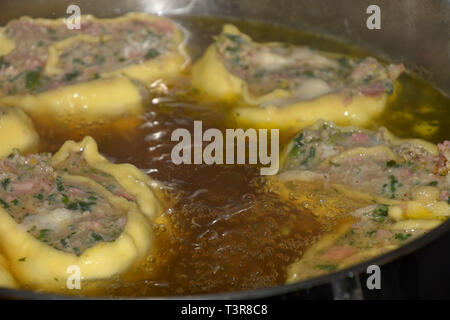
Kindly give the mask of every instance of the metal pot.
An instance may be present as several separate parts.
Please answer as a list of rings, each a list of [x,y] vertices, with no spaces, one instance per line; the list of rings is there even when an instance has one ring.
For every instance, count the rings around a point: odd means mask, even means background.
[[[412,0],[391,1],[387,0],[370,1],[366,0],[279,0],[275,3],[271,0],[128,0],[124,1],[100,0],[79,0],[75,2],[67,0],[3,0],[0,4],[0,25],[4,25],[10,20],[24,16],[52,18],[66,16],[66,9],[71,4],[77,4],[81,9],[81,14],[91,14],[101,17],[117,16],[131,11],[142,11],[170,16],[176,20],[185,15],[226,17],[240,19],[249,19],[306,31],[327,35],[375,53],[379,56],[403,62],[407,68],[418,73],[434,84],[446,94],[450,95],[450,45],[450,0],[432,0],[428,1]],[[325,283],[332,283],[334,298],[362,298],[357,276],[348,281],[348,275],[360,275],[370,264],[383,265],[399,259],[431,243],[436,243],[438,238],[448,237],[450,233],[450,220],[423,236],[401,247],[396,250],[344,270],[293,284],[242,292],[178,297],[192,299],[204,298],[225,299],[238,299],[272,297],[312,288]],[[43,298],[62,298],[58,296],[21,290],[0,289],[0,296],[14,298],[38,299]],[[373,3],[381,8],[381,30],[369,30],[366,25],[367,14],[365,9]],[[354,288],[345,287],[350,283]]]

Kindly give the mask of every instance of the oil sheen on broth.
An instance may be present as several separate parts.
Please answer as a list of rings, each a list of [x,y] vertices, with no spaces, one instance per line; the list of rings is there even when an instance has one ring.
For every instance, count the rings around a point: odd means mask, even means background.
[[[336,215],[320,221],[314,216],[314,206],[310,209],[301,208],[293,201],[279,198],[271,184],[260,178],[258,168],[244,165],[175,165],[171,162],[170,153],[175,143],[170,141],[171,132],[179,127],[193,131],[193,120],[202,120],[204,129],[211,128],[225,129],[236,127],[225,115],[225,107],[203,99],[183,85],[182,78],[174,85],[170,85],[167,93],[159,98],[148,97],[145,115],[139,118],[124,118],[105,126],[80,127],[68,133],[60,128],[39,125],[39,119],[34,119],[41,138],[40,150],[54,152],[67,138],[79,140],[87,134],[92,135],[98,143],[101,152],[113,161],[131,163],[147,172],[151,177],[164,183],[164,197],[167,201],[164,216],[170,222],[171,230],[162,225],[155,225],[159,254],[147,257],[145,264],[122,276],[108,281],[101,290],[97,289],[89,294],[105,295],[156,296],[207,293],[252,289],[283,284],[286,280],[286,267],[293,262],[326,231],[332,230],[342,223],[348,223],[348,218],[340,218]],[[384,113],[367,126],[372,129],[385,126],[398,136],[422,138],[434,142],[442,141],[450,136],[450,100],[421,78],[408,73],[399,77],[400,88],[390,100]],[[358,56],[368,55],[363,50],[348,46],[330,39],[293,30],[249,22],[218,19],[184,17],[175,19],[189,31],[188,49],[194,61],[211,42],[212,36],[219,34],[223,23],[232,23],[258,41],[282,41],[328,51]],[[337,212],[353,209],[342,203],[337,205]],[[282,145],[291,138],[282,134]],[[327,195],[316,195],[318,199]]]

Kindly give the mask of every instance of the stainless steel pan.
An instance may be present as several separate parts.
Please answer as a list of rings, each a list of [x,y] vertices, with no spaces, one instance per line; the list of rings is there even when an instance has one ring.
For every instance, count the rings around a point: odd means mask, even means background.
[[[380,56],[403,62],[411,70],[415,71],[433,83],[446,94],[450,96],[450,0],[444,0],[379,0],[375,1],[369,0],[222,0],[124,0],[120,1],[106,0],[1,0],[0,5],[0,25],[24,15],[49,18],[65,16],[68,4],[76,4],[80,6],[82,14],[91,14],[101,17],[115,16],[131,11],[141,11],[172,16],[174,18],[189,15],[226,17],[240,19],[249,19],[327,35],[375,53]],[[394,251],[344,270],[294,284],[250,291],[197,296],[186,296],[181,298],[201,298],[236,299],[270,297],[313,287],[326,282],[338,284],[350,273],[357,274],[366,270],[367,266],[373,264],[382,265],[400,258],[438,239],[450,231],[450,220],[424,236]],[[366,8],[372,4],[377,4],[381,9],[381,30],[369,30],[366,26]],[[57,296],[19,290],[0,289],[0,296],[14,298],[61,298]]]

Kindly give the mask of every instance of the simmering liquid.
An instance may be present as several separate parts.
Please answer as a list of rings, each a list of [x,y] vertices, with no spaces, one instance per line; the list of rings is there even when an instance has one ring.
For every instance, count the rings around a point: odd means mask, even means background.
[[[86,135],[92,135],[98,143],[100,151],[112,161],[134,164],[163,185],[161,192],[165,208],[163,215],[165,224],[154,224],[157,251],[127,274],[103,284],[101,289],[96,288],[91,292],[102,295],[156,296],[207,293],[252,289],[283,284],[286,278],[286,267],[301,257],[303,251],[318,239],[322,233],[332,229],[347,218],[332,217],[320,222],[314,214],[314,209],[308,209],[278,195],[272,185],[260,176],[258,167],[246,165],[174,165],[169,154],[177,142],[171,142],[171,131],[183,127],[193,132],[193,120],[203,120],[203,130],[210,128],[226,129],[236,127],[226,116],[227,106],[203,99],[188,88],[186,79],[182,77],[168,88],[162,96],[156,92],[149,95],[145,114],[138,118],[125,118],[110,124],[64,130],[63,126],[43,124],[42,119],[35,119],[41,138],[41,151],[56,151],[67,138],[79,140]],[[450,100],[422,79],[410,74],[400,76],[398,93],[390,100],[384,114],[370,124],[370,128],[385,126],[398,136],[423,138],[436,143],[450,137]],[[326,38],[297,31],[248,22],[203,18],[183,18],[177,20],[189,31],[189,51],[195,60],[212,41],[212,37],[219,33],[223,24],[231,22],[258,41],[279,41],[308,45],[314,48],[360,56],[368,53]],[[282,145],[291,137],[282,135]]]

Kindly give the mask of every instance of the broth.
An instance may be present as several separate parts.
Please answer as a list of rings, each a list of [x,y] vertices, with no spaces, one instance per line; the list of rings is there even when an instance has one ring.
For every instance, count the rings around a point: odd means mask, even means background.
[[[126,162],[134,164],[165,185],[162,192],[166,202],[164,216],[170,222],[171,230],[161,225],[155,225],[158,254],[148,257],[146,262],[127,274],[109,281],[99,289],[94,289],[88,294],[138,296],[160,296],[219,292],[252,289],[283,284],[286,279],[286,267],[300,257],[303,251],[316,241],[323,232],[334,228],[346,219],[334,215],[321,222],[315,217],[314,212],[278,195],[273,185],[260,177],[258,167],[245,165],[174,165],[170,159],[170,153],[175,143],[170,141],[171,132],[178,128],[186,128],[192,132],[194,120],[203,120],[203,128],[235,128],[234,124],[225,115],[226,106],[203,100],[183,86],[184,79],[180,78],[179,82],[169,87],[169,92],[162,97],[149,97],[145,114],[139,118],[121,119],[110,125],[100,125],[87,128],[75,128],[69,132],[58,126],[50,126],[39,119],[35,119],[41,139],[41,151],[56,151],[67,138],[78,140],[89,134],[95,138],[102,153],[115,162]],[[436,143],[450,137],[450,100],[424,80],[408,72],[400,77],[400,90],[389,102],[384,114],[369,124],[370,128],[385,126],[398,136],[423,138]],[[280,41],[307,45],[318,49],[360,56],[367,55],[364,51],[323,37],[288,29],[251,22],[220,19],[184,17],[175,19],[189,31],[189,50],[194,60],[199,56],[225,23],[231,22],[258,41]],[[282,134],[281,144],[291,138]]]

